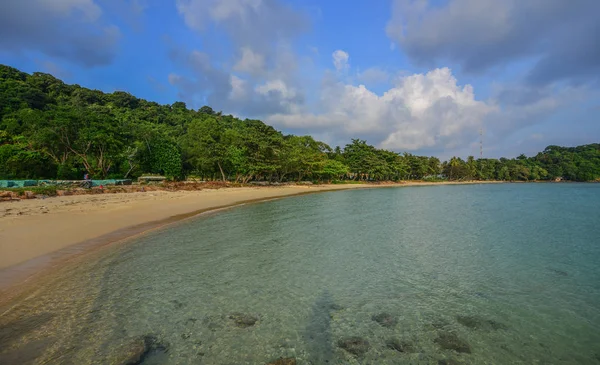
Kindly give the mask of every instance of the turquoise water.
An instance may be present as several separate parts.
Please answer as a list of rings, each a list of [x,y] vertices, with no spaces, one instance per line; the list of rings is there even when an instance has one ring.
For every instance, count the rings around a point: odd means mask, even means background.
[[[196,218],[106,249],[81,263],[69,266],[21,298],[0,316],[0,363],[79,364],[126,363],[127,353],[138,351],[140,338],[146,337],[144,364],[265,364],[282,357],[295,359],[297,364],[600,364],[600,184],[484,184],[478,185],[388,188],[324,193],[243,206],[216,214]],[[359,337],[348,347],[350,337]]]

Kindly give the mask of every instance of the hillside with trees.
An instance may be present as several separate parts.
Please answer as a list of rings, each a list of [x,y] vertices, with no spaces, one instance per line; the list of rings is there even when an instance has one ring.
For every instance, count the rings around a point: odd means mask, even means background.
[[[418,179],[531,181],[561,178],[574,181],[594,181],[600,179],[600,143],[570,148],[550,146],[533,157],[520,156],[514,159],[476,159],[471,156],[465,160],[455,157],[443,162],[436,158],[377,149],[363,140],[354,139],[342,148],[333,148],[308,136],[286,135],[258,120],[240,119],[214,111],[208,105],[196,110],[188,109],[183,101],[165,105],[137,98],[125,92],[106,93],[64,83],[51,75],[37,72],[30,75],[8,66],[0,65],[0,179],[81,179],[86,172],[94,178],[135,178],[143,174],[161,174],[175,180],[193,176],[208,180],[214,179],[245,183],[252,181],[291,181],[310,180],[327,182],[345,180],[393,181]]]

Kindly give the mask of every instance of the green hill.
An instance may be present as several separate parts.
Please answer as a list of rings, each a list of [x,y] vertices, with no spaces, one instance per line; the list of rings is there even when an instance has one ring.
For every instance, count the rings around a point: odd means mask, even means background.
[[[341,180],[397,180],[420,179],[543,180],[561,177],[568,180],[589,181],[600,179],[600,143],[571,148],[550,146],[533,158],[522,156],[515,159],[466,159],[454,158],[442,163],[437,158],[403,154],[377,149],[361,140],[353,140],[343,148],[333,148],[308,136],[285,135],[258,120],[243,120],[214,111],[208,105],[197,110],[188,109],[183,102],[163,105],[137,98],[125,92],[106,93],[64,83],[51,75],[37,72],[30,75],[8,66],[0,65],[0,179],[81,179],[85,172],[96,178],[133,178],[146,173],[163,174],[170,178],[178,179],[193,175],[206,179],[218,179],[241,182],[254,180],[287,181],[309,179],[322,181]]]

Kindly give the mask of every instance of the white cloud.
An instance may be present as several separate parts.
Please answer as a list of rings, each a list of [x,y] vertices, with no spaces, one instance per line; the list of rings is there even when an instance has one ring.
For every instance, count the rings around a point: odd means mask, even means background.
[[[265,83],[256,87],[255,90],[259,93],[263,95],[267,95],[269,94],[276,93],[281,95],[285,98],[292,98],[296,96],[296,92],[292,89],[289,89],[285,83],[281,80],[273,80]]]
[[[349,54],[346,52],[342,50],[335,50],[332,55],[333,63],[337,71],[341,72],[347,70],[349,67]]]
[[[273,0],[176,0],[177,9],[188,27],[200,32],[204,31],[210,24],[214,24],[225,31],[230,37],[237,50],[243,47],[250,47],[253,51],[264,55],[273,49],[273,45],[279,42],[285,42],[308,29],[308,22],[306,14],[297,11],[283,1]]]
[[[172,58],[192,71],[188,80],[179,80],[175,85],[181,95],[191,101],[193,106],[199,103],[210,103],[214,108],[255,117],[259,117],[274,112],[289,112],[290,106],[303,103],[303,96],[298,85],[302,81],[296,72],[299,64],[306,61],[294,52],[293,41],[308,28],[308,19],[305,13],[297,11],[284,1],[276,0],[176,0],[176,6],[186,25],[195,31],[202,32],[210,27],[214,27],[216,33],[227,37],[235,51],[235,54],[224,56],[185,50],[181,47],[175,47],[171,52]]]
[[[265,64],[265,57],[262,55],[253,51],[250,47],[241,47],[241,56],[238,62],[234,66],[233,68],[235,71],[244,72],[255,75],[264,72]]]
[[[379,96],[362,85],[356,86],[336,82],[325,86],[321,93],[321,105],[323,112],[318,114],[305,112],[297,114],[280,114],[269,117],[268,121],[279,126],[294,129],[309,129],[318,132],[324,130],[336,130],[337,136],[343,138],[361,136],[370,136],[372,142],[384,148],[398,150],[417,150],[427,148],[455,148],[462,143],[467,143],[477,132],[485,116],[494,111],[494,107],[483,102],[475,100],[473,89],[470,85],[460,87],[449,69],[444,68],[433,70],[425,74],[417,74],[400,78],[400,83]]]
[[[247,95],[247,90],[246,92],[247,85],[246,81],[234,75],[231,75],[230,80],[231,90],[229,96],[230,100],[239,100],[244,99]]]

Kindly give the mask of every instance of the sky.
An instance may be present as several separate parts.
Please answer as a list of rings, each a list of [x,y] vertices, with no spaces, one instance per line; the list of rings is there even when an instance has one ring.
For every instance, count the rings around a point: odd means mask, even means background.
[[[0,18],[0,62],[28,72],[48,72],[68,83],[109,92],[120,90],[164,105],[183,100],[193,110],[209,104],[213,109],[242,118],[260,119],[286,133],[308,134],[333,146],[343,146],[356,137],[383,149],[442,157],[480,155],[480,140],[483,139],[483,157],[533,155],[549,145],[572,146],[600,141],[600,0],[233,0],[24,0],[4,2]]]

